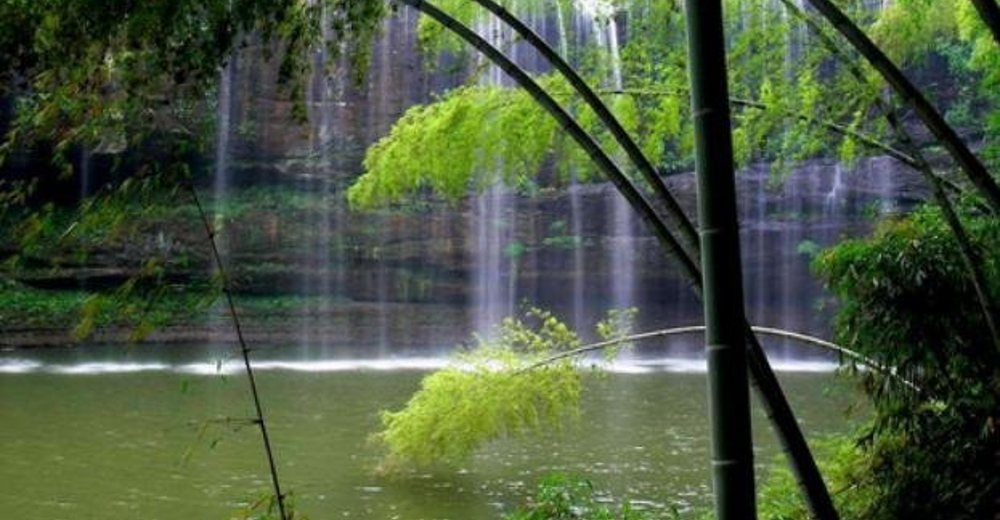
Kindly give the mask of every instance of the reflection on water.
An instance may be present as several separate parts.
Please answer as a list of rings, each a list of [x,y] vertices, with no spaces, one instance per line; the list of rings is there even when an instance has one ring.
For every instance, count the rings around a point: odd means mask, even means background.
[[[379,409],[401,407],[427,370],[442,365],[441,359],[359,360],[284,360],[274,351],[259,352],[260,383],[273,431],[282,476],[304,513],[315,519],[490,519],[521,504],[542,474],[555,470],[576,472],[590,476],[609,499],[630,498],[636,505],[660,510],[674,506],[682,510],[708,505],[708,449],[703,362],[692,359],[640,360],[617,366],[608,377],[588,377],[581,420],[564,430],[535,437],[493,442],[462,468],[429,468],[391,476],[377,473],[379,450],[368,438],[377,427]],[[0,353],[0,489],[0,511],[19,520],[77,520],[81,518],[165,520],[224,519],[240,500],[268,485],[266,469],[256,431],[238,419],[252,415],[238,363],[221,349],[191,348],[140,350],[109,347],[95,350],[45,350]],[[814,433],[842,431],[847,425],[840,412],[853,397],[829,372],[830,364],[804,364],[781,376],[806,431]],[[759,462],[769,464],[777,450],[762,416],[755,423]]]

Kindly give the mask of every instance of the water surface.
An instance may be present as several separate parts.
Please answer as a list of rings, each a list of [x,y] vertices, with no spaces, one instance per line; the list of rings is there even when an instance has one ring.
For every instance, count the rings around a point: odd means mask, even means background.
[[[434,468],[390,476],[377,473],[380,451],[367,440],[377,428],[379,409],[400,407],[417,388],[421,377],[441,360],[308,360],[276,357],[264,351],[259,379],[285,485],[293,490],[300,509],[312,519],[491,519],[520,505],[541,476],[553,470],[585,474],[611,499],[627,498],[645,508],[686,510],[708,504],[708,450],[705,383],[699,360],[649,360],[621,365],[605,376],[587,376],[581,421],[557,433],[491,443],[462,468]],[[268,478],[257,431],[241,421],[252,414],[245,381],[234,359],[217,365],[209,348],[139,351],[112,348],[3,353],[0,357],[0,505],[5,517],[23,520],[162,520],[223,519],[250,494],[267,488]],[[848,427],[842,411],[854,398],[845,383],[835,381],[826,364],[789,364],[781,377],[806,432],[817,434],[843,431]],[[759,465],[770,465],[778,451],[759,409],[754,422]]]

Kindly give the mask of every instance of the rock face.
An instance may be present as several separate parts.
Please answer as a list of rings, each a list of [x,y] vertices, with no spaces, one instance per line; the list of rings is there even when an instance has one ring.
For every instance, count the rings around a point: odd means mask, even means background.
[[[219,101],[219,130],[213,186],[205,186],[218,200],[243,199],[245,209],[218,221],[238,291],[245,295],[298,295],[319,301],[304,308],[301,322],[250,326],[250,333],[265,341],[298,336],[302,342],[378,349],[452,345],[516,310],[521,300],[550,309],[576,325],[588,327],[611,306],[640,308],[640,329],[700,323],[700,305],[654,239],[644,231],[609,183],[594,183],[547,190],[529,197],[497,189],[456,204],[422,200],[409,209],[362,214],[348,211],[342,197],[347,184],[360,173],[364,149],[384,134],[406,109],[459,82],[464,74],[429,73],[415,47],[415,13],[402,8],[386,21],[365,83],[354,85],[343,70],[314,74],[307,97],[308,122],[293,122],[291,104],[280,90],[274,65],[266,62],[261,48],[250,48],[236,58],[224,74],[224,94]],[[738,173],[746,301],[754,323],[825,335],[829,312],[821,286],[808,271],[811,253],[844,237],[866,233],[877,216],[908,207],[926,196],[917,178],[889,158],[870,158],[848,169],[826,159],[803,162],[778,180],[767,165],[755,165]],[[195,258],[184,269],[204,269],[209,263],[199,227],[189,222],[166,222],[145,242]],[[695,215],[694,178],[690,173],[668,177],[670,187],[690,215]],[[77,280],[105,283],[127,273],[115,271],[111,256],[107,265],[92,265],[67,275]],[[218,334],[215,328],[186,330],[190,340]],[[179,272],[180,280],[197,274]],[[317,50],[317,65],[326,58]]]
[[[590,323],[609,306],[638,306],[649,325],[700,322],[700,307],[656,244],[608,184],[578,185],[525,197],[501,190],[473,197],[458,207],[430,202],[412,211],[362,215],[344,209],[342,191],[359,172],[364,149],[387,132],[405,109],[459,82],[464,74],[429,73],[415,47],[415,13],[403,8],[386,20],[382,38],[376,43],[368,79],[360,86],[351,83],[342,69],[327,77],[317,72],[308,90],[308,124],[291,124],[290,107],[275,87],[275,73],[253,50],[240,57],[231,73],[232,96],[219,118],[231,121],[224,134],[226,167],[216,172],[230,189],[267,182],[314,195],[325,201],[325,208],[294,213],[276,212],[231,224],[231,253],[240,269],[241,290],[254,293],[279,291],[328,296],[356,302],[450,304],[468,309],[468,328],[481,330],[516,309],[521,299],[554,309],[573,321]],[[863,234],[875,217],[924,198],[918,181],[890,159],[872,158],[848,170],[831,161],[815,160],[800,165],[781,179],[774,178],[766,164],[748,168],[738,175],[747,299],[755,322],[821,333],[824,314],[815,310],[823,293],[809,272],[810,254],[842,237]],[[694,215],[694,179],[687,174],[669,177],[670,185],[690,214]],[[261,229],[273,230],[270,244],[254,239]]]
[[[475,197],[457,207],[435,202],[416,210],[365,214],[341,211],[339,225],[303,227],[301,223],[322,222],[323,203],[304,211],[271,210],[247,214],[227,225],[228,244],[240,291],[247,294],[287,293],[331,298],[370,310],[367,318],[358,318],[352,327],[389,335],[391,344],[405,344],[419,334],[408,324],[433,322],[433,317],[414,317],[428,310],[449,307],[452,321],[454,343],[483,325],[475,323],[479,307],[494,305],[502,317],[524,300],[556,311],[568,320],[591,324],[611,306],[623,303],[640,308],[642,328],[700,323],[700,305],[653,237],[634,222],[624,237],[615,228],[608,202],[618,197],[611,185],[601,183],[548,191],[531,197],[509,195],[503,211],[488,216],[485,225],[504,230],[494,273],[482,258],[481,219]],[[738,174],[746,300],[755,323],[823,334],[830,310],[822,310],[824,292],[808,268],[813,252],[842,238],[866,233],[878,216],[907,207],[924,196],[917,179],[889,159],[873,158],[848,171],[830,160],[805,162],[778,184],[764,165],[750,168]],[[693,175],[685,174],[669,177],[669,184],[690,214],[694,214]],[[486,274],[494,279],[491,284],[505,289],[492,294],[479,280]],[[623,283],[629,283],[626,302],[615,301]],[[321,329],[340,314],[329,308],[330,319],[313,325]],[[196,248],[196,236],[177,240]],[[356,332],[354,341],[364,343],[365,332]],[[627,251],[625,264],[614,258]]]
[[[314,72],[306,88],[305,99],[307,121],[294,122],[292,101],[278,80],[276,60],[266,60],[267,49],[252,47],[239,54],[224,74],[229,75],[232,94],[225,106],[220,106],[220,120],[224,114],[229,117],[224,154],[230,157],[227,176],[244,185],[262,182],[299,183],[318,177],[335,177],[341,185],[360,172],[362,158],[366,147],[388,132],[394,122],[409,107],[429,100],[432,94],[456,85],[463,79],[464,73],[431,72],[416,46],[416,12],[402,7],[384,21],[381,37],[374,44],[371,64],[361,82],[345,62],[323,65],[327,61],[325,51],[318,48],[314,53]]]

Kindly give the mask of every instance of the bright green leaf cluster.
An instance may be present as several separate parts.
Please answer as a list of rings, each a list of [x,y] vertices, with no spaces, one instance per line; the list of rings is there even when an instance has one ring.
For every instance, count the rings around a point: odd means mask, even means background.
[[[778,178],[797,162],[816,157],[836,157],[850,165],[866,153],[850,134],[862,134],[890,146],[896,139],[879,113],[883,106],[884,88],[877,74],[826,29],[821,36],[780,5],[727,1],[726,27],[729,43],[730,82],[734,115],[734,146],[739,165],[767,160]],[[499,180],[516,184],[552,167],[558,176],[542,176],[550,181],[587,180],[594,170],[585,151],[576,146],[526,94],[507,86],[463,86],[429,104],[411,109],[386,137],[368,151],[365,173],[350,192],[356,207],[384,205],[426,190],[455,199]],[[593,38],[566,58],[590,82],[651,160],[665,172],[690,168],[692,136],[689,111],[683,11],[674,2],[615,1],[616,19],[629,21],[628,37],[617,56]],[[912,30],[947,8],[925,0],[908,0],[880,11],[863,8],[859,2],[850,3],[852,8],[890,48],[916,37]],[[609,154],[627,167],[623,152],[595,115],[576,98],[563,81],[547,74],[539,79]],[[992,49],[975,53],[958,44],[961,9],[950,9],[950,19],[930,24],[937,40],[951,42],[970,85],[995,73],[976,63],[991,63]],[[442,27],[423,19],[420,32],[429,52],[453,52],[460,48]],[[485,26],[491,18],[473,2],[443,2],[443,9],[472,27]],[[921,63],[936,51],[930,46],[913,46],[906,56],[911,63]],[[549,12],[568,18],[574,6],[556,2],[548,4]],[[608,85],[611,70],[618,69],[624,83],[621,89]],[[974,25],[963,37],[983,40],[984,28]],[[518,13],[529,13],[543,5],[516,3]],[[964,112],[972,122],[980,119],[966,103]],[[832,42],[841,57],[834,59],[826,42]],[[580,37],[567,28],[562,36]],[[903,3],[918,11],[905,13]],[[854,65],[847,68],[841,58]]]
[[[457,464],[464,462],[478,447],[497,438],[515,436],[545,427],[558,427],[578,413],[582,384],[580,369],[571,357],[547,362],[552,355],[580,347],[580,339],[570,328],[546,310],[530,309],[522,319],[506,318],[490,338],[479,338],[476,348],[459,355],[452,365],[425,377],[419,389],[402,410],[382,412],[382,431],[374,437],[387,448],[386,467],[390,469],[405,464],[427,465],[438,462]]]
[[[460,198],[471,189],[480,190],[500,180],[512,185],[535,175],[549,151],[557,132],[556,122],[537,107],[528,95],[518,90],[491,86],[471,86],[454,89],[437,102],[412,108],[395,124],[390,134],[371,147],[367,153],[364,164],[366,171],[349,190],[348,199],[353,206],[365,208],[395,202],[412,193],[427,188],[452,199]]]

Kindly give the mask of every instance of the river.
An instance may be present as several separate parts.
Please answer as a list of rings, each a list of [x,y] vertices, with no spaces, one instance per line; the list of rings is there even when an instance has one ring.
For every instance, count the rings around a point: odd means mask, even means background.
[[[388,476],[377,471],[381,450],[368,439],[379,426],[378,410],[399,408],[440,359],[392,359],[365,361],[280,358],[267,348],[255,353],[260,360],[259,382],[271,428],[284,485],[293,491],[298,508],[312,519],[431,520],[489,520],[522,505],[540,477],[551,471],[564,471],[588,476],[605,499],[628,499],[641,508],[687,511],[709,505],[706,391],[702,362],[694,359],[632,361],[586,379],[581,419],[562,431],[490,443],[462,468],[425,468]],[[4,518],[23,520],[222,520],[255,493],[265,491],[269,483],[258,432],[238,419],[249,417],[252,409],[239,363],[221,348],[173,346],[165,347],[104,347],[4,352],[0,354],[0,505]],[[847,431],[849,422],[842,411],[857,398],[849,383],[835,377],[826,363],[791,363],[781,366],[781,379],[805,431],[811,436]],[[758,466],[763,470],[774,464],[778,448],[759,408],[753,417]]]

